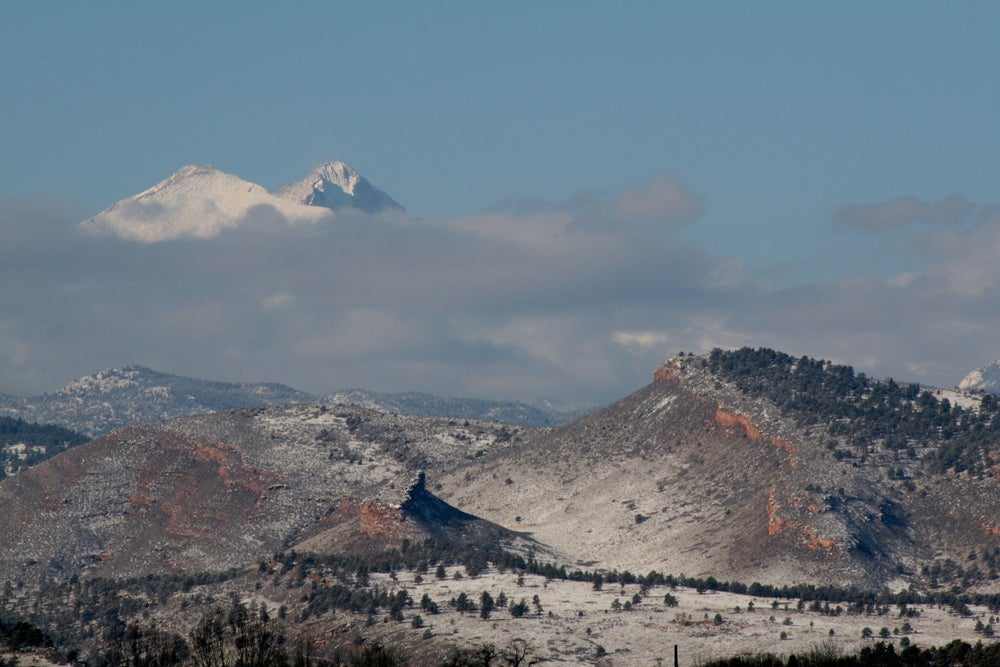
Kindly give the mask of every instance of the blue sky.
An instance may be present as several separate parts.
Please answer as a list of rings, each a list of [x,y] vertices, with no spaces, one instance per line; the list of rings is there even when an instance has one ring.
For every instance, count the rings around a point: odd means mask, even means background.
[[[490,278],[524,306],[474,308],[471,293],[435,302],[440,322],[416,322],[381,292],[368,315],[446,342],[412,350],[404,367],[384,362],[401,342],[346,352],[335,345],[315,359],[281,356],[302,341],[286,330],[248,357],[218,362],[227,324],[204,340],[188,329],[146,347],[137,329],[107,350],[83,320],[53,325],[51,294],[94,279],[81,269],[49,291],[9,294],[0,321],[0,389],[45,390],[104,366],[143,362],[167,371],[234,379],[269,379],[317,390],[364,384],[374,389],[606,400],[644,383],[660,358],[713,345],[765,345],[853,364],[875,374],[947,385],[1000,354],[993,270],[1000,167],[1000,6],[989,2],[773,3],[379,3],[82,3],[41,1],[0,4],[0,193],[8,252],[37,257],[37,268],[3,268],[8,286],[53,281],[51,240],[112,203],[158,182],[186,163],[206,163],[271,188],[300,178],[325,159],[346,161],[438,231],[476,224],[521,225],[578,207],[587,198],[601,201],[611,230],[627,192],[649,198],[671,183],[700,208],[695,220],[668,220],[639,241],[634,230],[601,240],[619,254],[596,274],[553,251],[553,274],[540,274],[535,298],[497,265]],[[439,360],[458,349],[470,375],[497,373],[496,384],[463,379],[461,367],[443,371]],[[657,270],[653,251],[698,264],[684,277]],[[409,281],[429,275],[440,256],[415,257]],[[545,289],[571,275],[594,290]],[[571,368],[583,355],[599,370],[581,374]],[[301,308],[348,308],[303,297]],[[383,237],[375,265],[393,266]],[[521,256],[545,262],[541,246]],[[68,240],[63,262],[73,262],[74,241]],[[112,307],[95,296],[89,312]],[[179,286],[163,304],[182,301]],[[116,317],[130,322],[124,304]]]

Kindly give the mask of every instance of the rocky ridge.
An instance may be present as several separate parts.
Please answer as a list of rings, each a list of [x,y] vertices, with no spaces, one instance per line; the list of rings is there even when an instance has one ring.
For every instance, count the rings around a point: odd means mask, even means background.
[[[57,424],[94,437],[131,424],[243,408],[251,408],[292,403],[323,402],[358,406],[392,414],[500,421],[519,426],[547,426],[567,422],[586,410],[534,405],[522,402],[440,397],[421,393],[390,394],[359,390],[339,391],[322,398],[276,383],[243,383],[210,381],[165,373],[136,365],[104,370],[78,379],[55,391],[38,396],[0,395],[0,415],[44,423]]]
[[[78,379],[57,391],[34,397],[0,395],[0,414],[36,422],[58,424],[95,437],[129,424],[156,421],[182,416],[289,403],[313,401],[315,397],[277,383],[236,383],[207,381],[164,373],[136,365],[104,370]]]
[[[709,371],[705,357],[685,356],[668,361],[656,372],[653,383],[616,403],[534,440],[531,445],[504,452],[442,478],[443,498],[483,518],[519,527],[560,552],[574,555],[578,564],[643,571],[653,568],[692,575],[774,583],[811,582],[880,586],[918,576],[922,566],[940,558],[962,559],[973,549],[992,550],[998,543],[988,508],[1000,503],[1000,487],[994,477],[926,473],[920,460],[933,454],[931,443],[915,443],[913,460],[873,444],[862,461],[856,456],[844,458],[822,424],[803,426],[767,399],[753,398]]]

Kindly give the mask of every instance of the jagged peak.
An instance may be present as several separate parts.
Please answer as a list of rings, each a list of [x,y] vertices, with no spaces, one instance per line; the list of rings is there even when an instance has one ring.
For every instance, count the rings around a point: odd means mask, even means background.
[[[318,180],[323,180],[335,184],[347,193],[353,195],[355,188],[360,181],[364,180],[357,171],[345,163],[340,161],[328,161],[316,168],[311,175]]]
[[[306,177],[298,181],[284,185],[273,192],[276,196],[310,206],[328,208],[336,211],[342,208],[352,208],[368,213],[376,213],[386,209],[403,211],[402,207],[386,193],[375,187],[354,169],[342,161],[328,161],[318,166]]]

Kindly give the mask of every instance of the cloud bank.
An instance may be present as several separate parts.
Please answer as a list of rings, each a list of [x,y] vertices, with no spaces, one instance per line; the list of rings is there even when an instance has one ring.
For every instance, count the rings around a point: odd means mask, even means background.
[[[0,282],[0,390],[51,391],[75,377],[111,366],[138,363],[169,372],[216,379],[280,381],[317,394],[355,386],[385,391],[419,390],[449,395],[589,401],[613,401],[648,382],[659,362],[681,350],[703,352],[715,346],[765,346],[851,364],[874,375],[948,385],[1000,354],[993,335],[1000,325],[1000,219],[957,196],[932,205],[904,197],[884,204],[851,206],[837,214],[837,223],[889,230],[923,222],[912,251],[916,268],[890,280],[850,274],[826,283],[769,289],[765,267],[752,267],[683,239],[683,228],[704,223],[702,203],[675,177],[661,177],[608,198],[586,195],[558,204],[534,200],[475,216],[444,220],[342,215],[317,225],[233,225],[211,238],[142,243],[80,233],[70,214],[15,202],[0,202]]]
[[[949,225],[959,223],[977,208],[958,193],[937,202],[925,202],[913,196],[899,197],[883,203],[850,205],[841,209],[835,213],[834,218],[838,224],[848,227],[865,230],[886,230],[918,224],[935,225]]]

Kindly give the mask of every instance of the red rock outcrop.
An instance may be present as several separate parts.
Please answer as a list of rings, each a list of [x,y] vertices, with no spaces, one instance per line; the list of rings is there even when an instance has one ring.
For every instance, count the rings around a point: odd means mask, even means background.
[[[373,539],[381,539],[390,538],[398,535],[403,531],[406,520],[404,506],[412,502],[417,495],[425,491],[425,476],[422,472],[408,484],[400,485],[400,489],[392,485],[374,498],[364,500],[360,507],[360,530],[369,537]]]
[[[405,521],[401,507],[387,504],[374,500],[367,500],[362,502],[360,509],[360,530],[372,539],[384,539],[400,532]]]
[[[759,441],[762,437],[760,432],[750,421],[746,416],[729,412],[724,410],[720,406],[715,413],[715,420],[718,425],[724,428],[741,428],[750,439],[754,441]]]
[[[654,374],[654,380],[668,382],[675,382],[679,384],[683,384],[683,381],[670,366],[668,363],[663,363]]]

